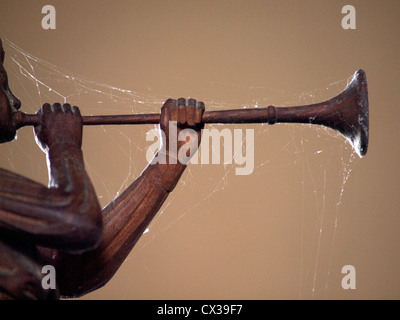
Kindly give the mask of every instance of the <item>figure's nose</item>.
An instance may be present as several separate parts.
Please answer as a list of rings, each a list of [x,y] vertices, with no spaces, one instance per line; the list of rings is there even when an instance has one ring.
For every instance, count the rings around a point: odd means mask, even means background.
[[[9,101],[11,105],[12,106],[17,110],[19,110],[21,106],[21,101],[11,93],[11,92],[10,90]]]
[[[14,98],[13,105],[16,110],[19,110],[21,107],[21,101],[17,98],[14,96]]]

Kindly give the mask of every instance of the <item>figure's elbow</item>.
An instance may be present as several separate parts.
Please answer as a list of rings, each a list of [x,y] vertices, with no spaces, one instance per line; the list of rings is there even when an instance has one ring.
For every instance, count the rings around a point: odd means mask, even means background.
[[[71,237],[70,247],[66,249],[71,252],[78,252],[91,250],[97,247],[101,239],[103,227],[101,211],[99,205],[95,206],[90,206],[86,211],[77,213],[75,211],[71,216]]]
[[[62,209],[60,208],[51,211],[52,220],[48,224],[37,226],[35,232],[39,238],[42,245],[67,252],[76,253],[92,250],[97,247],[101,239],[103,226],[102,220],[101,209],[97,202],[84,206],[77,201],[74,201]]]

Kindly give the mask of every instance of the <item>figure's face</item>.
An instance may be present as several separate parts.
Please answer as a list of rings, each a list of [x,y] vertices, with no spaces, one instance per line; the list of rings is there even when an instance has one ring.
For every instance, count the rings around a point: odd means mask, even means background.
[[[16,111],[20,108],[21,103],[18,98],[15,97],[11,91],[8,86],[8,79],[6,71],[3,66],[5,55],[2,45],[1,38],[0,40],[0,143],[6,142],[10,141],[14,139],[16,134],[16,129],[13,123],[13,116]]]

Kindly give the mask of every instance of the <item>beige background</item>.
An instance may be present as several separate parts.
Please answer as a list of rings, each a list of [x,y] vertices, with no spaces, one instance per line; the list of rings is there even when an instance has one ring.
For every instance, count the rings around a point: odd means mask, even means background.
[[[0,5],[0,35],[5,43],[10,85],[16,95],[21,98],[23,111],[33,113],[45,102],[64,101],[56,91],[81,108],[82,114],[157,112],[166,97],[192,97],[204,101],[208,110],[254,106],[307,104],[328,99],[342,91],[356,69],[363,68],[367,73],[370,107],[370,142],[367,157],[359,159],[342,137],[329,130],[300,125],[229,126],[236,129],[255,128],[255,170],[251,176],[234,175],[235,165],[192,165],[118,273],[105,287],[88,295],[82,299],[394,299],[400,298],[399,217],[399,106],[400,7],[398,1],[192,1],[15,1],[1,0]],[[146,165],[145,152],[150,143],[145,141],[145,134],[152,126],[139,127],[85,128],[84,152],[88,169],[103,206],[135,178]],[[0,146],[0,166],[47,184],[45,158],[34,142],[31,128],[23,128],[15,142]],[[54,4],[57,16],[56,30],[43,30],[41,9],[44,4]],[[356,30],[345,30],[341,28],[342,6],[352,3],[356,9]],[[356,290],[343,290],[341,268],[352,264],[356,270]],[[41,83],[33,81],[22,72],[17,63],[29,66],[32,73]],[[66,75],[77,78],[69,81]]]

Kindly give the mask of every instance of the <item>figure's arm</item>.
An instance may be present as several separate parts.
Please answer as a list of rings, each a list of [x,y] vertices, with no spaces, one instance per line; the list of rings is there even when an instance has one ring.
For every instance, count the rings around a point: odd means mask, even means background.
[[[79,251],[92,248],[97,244],[100,238],[102,225],[100,209],[94,189],[85,171],[81,149],[82,135],[82,119],[77,108],[72,108],[66,104],[62,106],[58,104],[51,106],[46,103],[38,113],[42,118],[42,124],[35,128],[37,141],[47,155],[50,181],[47,187],[16,174],[4,170],[0,170],[0,232],[29,240],[42,246],[71,251]]]
[[[58,255],[57,259],[51,262],[56,266],[61,295],[67,296],[79,296],[94,290],[104,285],[117,271],[177,183],[187,165],[182,163],[172,155],[169,143],[169,138],[173,133],[169,132],[169,121],[178,121],[177,133],[186,128],[192,128],[190,141],[177,141],[177,152],[182,145],[191,147],[192,153],[197,150],[201,135],[201,130],[204,126],[201,121],[201,117],[204,110],[204,104],[191,99],[187,101],[185,99],[173,100],[169,99],[164,105],[161,112],[161,129],[165,134],[166,141],[162,141],[164,147],[155,157],[161,157],[166,154],[167,164],[149,164],[139,177],[117,198],[108,205],[103,211],[103,220],[104,230],[99,246],[94,250],[86,252],[81,255]]]

